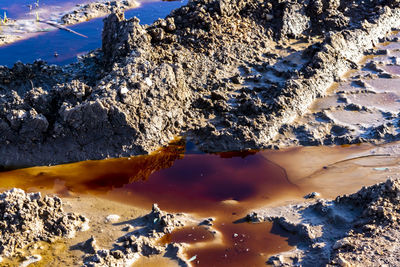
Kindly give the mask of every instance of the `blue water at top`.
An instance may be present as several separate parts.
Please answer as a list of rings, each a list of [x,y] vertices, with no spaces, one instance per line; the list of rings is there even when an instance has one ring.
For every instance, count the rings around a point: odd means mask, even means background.
[[[53,6],[59,6],[63,4],[69,3],[71,5],[80,4],[85,2],[85,0],[0,0],[0,16],[3,17],[5,11],[7,16],[7,17],[16,19],[23,17],[30,11],[28,6],[30,5],[34,8],[37,3],[40,7]]]
[[[63,30],[55,30],[48,32],[42,33],[34,37],[11,44],[6,46],[0,47],[0,65],[12,67],[15,62],[20,61],[24,63],[31,63],[39,58],[46,61],[51,64],[63,65],[77,61],[77,56],[97,48],[101,47],[101,34],[103,26],[103,18],[98,18],[90,21],[71,26],[69,28],[89,37],[84,38]],[[187,0],[169,2],[171,1],[143,3],[139,8],[126,11],[124,17],[129,18],[135,16],[139,18],[142,24],[150,24],[159,18],[163,18],[173,10],[187,3]],[[53,55],[57,53],[57,58]]]

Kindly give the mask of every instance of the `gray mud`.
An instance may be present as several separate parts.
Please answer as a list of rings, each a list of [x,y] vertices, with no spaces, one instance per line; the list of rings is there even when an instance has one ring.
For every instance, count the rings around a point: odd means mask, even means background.
[[[339,197],[334,200],[319,199],[295,205],[263,209],[250,213],[246,218],[251,221],[258,222],[266,220],[274,222],[275,227],[279,227],[300,237],[300,241],[288,240],[292,245],[296,245],[296,249],[273,256],[267,262],[275,266],[332,266],[359,266],[360,262],[364,266],[397,266],[400,248],[397,241],[400,235],[399,199],[400,193],[400,180],[392,178],[384,182],[362,189],[356,193]]]
[[[1,216],[0,221],[0,257],[12,257],[17,251],[32,243],[42,241],[53,242],[59,238],[70,238],[74,237],[77,231],[84,231],[88,229],[89,220],[80,215],[73,213],[67,213],[63,211],[61,198],[48,196],[42,197],[40,193],[26,193],[20,189],[13,189],[0,194],[0,212]]]
[[[79,63],[63,67],[49,66],[39,61],[31,65],[16,64],[13,68],[0,67],[0,142],[1,165],[11,166],[51,164],[92,159],[99,159],[149,153],[166,144],[179,135],[187,136],[205,151],[220,151],[270,148],[280,128],[305,112],[317,97],[323,95],[328,87],[350,69],[355,68],[365,53],[391,32],[393,27],[400,27],[400,9],[398,1],[274,1],[200,1],[192,1],[151,25],[140,25],[138,19],[125,20],[121,13],[109,15],[104,24],[102,49],[87,55]]]
[[[276,146],[289,146],[295,143],[303,145],[319,145],[346,144],[366,142],[377,143],[399,140],[399,119],[398,112],[400,108],[400,97],[398,93],[398,83],[400,79],[400,59],[398,33],[384,39],[384,43],[376,48],[366,52],[366,62],[358,65],[357,69],[351,71],[343,78],[335,84],[334,88],[328,90],[327,94],[314,102],[308,112],[291,123],[282,126],[276,139]]]

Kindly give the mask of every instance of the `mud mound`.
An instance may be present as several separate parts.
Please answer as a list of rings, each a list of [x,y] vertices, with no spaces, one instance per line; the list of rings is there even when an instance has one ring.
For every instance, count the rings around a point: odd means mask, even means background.
[[[164,234],[171,233],[175,228],[184,226],[184,221],[188,220],[183,214],[175,215],[161,211],[155,203],[151,212],[144,216],[131,221],[129,226],[134,230],[119,238],[111,250],[106,250],[97,248],[93,237],[84,243],[83,247],[90,248],[85,250],[91,252],[84,259],[84,266],[127,266],[131,264],[141,256],[149,256],[159,254],[164,254],[164,256],[177,260],[180,266],[187,266],[181,250],[181,246],[174,244],[164,245],[159,240]]]
[[[381,0],[367,1],[257,1],[198,0],[192,1],[151,25],[140,25],[137,17],[126,21],[121,13],[110,15],[104,22],[102,50],[86,56],[80,63],[62,68],[50,67],[41,63],[30,65],[18,64],[10,69],[0,68],[0,141],[5,145],[0,148],[2,165],[34,165],[134,155],[148,153],[167,143],[178,135],[186,135],[206,151],[221,151],[265,148],[271,145],[281,126],[291,122],[298,114],[303,114],[316,97],[323,94],[328,87],[346,71],[356,67],[363,54],[395,27],[400,27],[400,10],[398,2]]]
[[[303,266],[320,266],[328,264],[347,266],[357,265],[361,260],[365,266],[373,266],[386,264],[391,265],[396,265],[400,249],[396,241],[400,234],[400,178],[388,180],[382,183],[362,189],[355,194],[338,197],[333,201],[329,201],[320,199],[303,204],[260,210],[249,214],[247,219],[254,222],[267,220],[275,222],[275,227],[280,227],[301,237],[301,241],[295,241],[297,249],[271,257],[268,262],[276,266],[290,266],[294,264],[299,264]]]
[[[46,196],[42,197],[40,193],[26,193],[20,189],[13,189],[0,194],[0,256],[9,257],[13,255],[17,250],[33,242],[42,241],[52,242],[58,237],[65,237],[70,238],[74,236],[77,231],[85,231],[88,227],[88,220],[83,216],[76,214],[63,212],[61,199],[57,197],[52,197]]]

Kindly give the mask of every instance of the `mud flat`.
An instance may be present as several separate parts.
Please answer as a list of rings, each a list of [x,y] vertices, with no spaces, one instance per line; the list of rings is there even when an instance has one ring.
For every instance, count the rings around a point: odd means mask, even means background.
[[[303,145],[320,145],[343,144],[367,142],[377,143],[398,140],[398,127],[399,93],[396,85],[399,80],[399,38],[396,32],[384,39],[384,43],[371,50],[365,52],[366,56],[357,69],[350,71],[330,88],[325,96],[318,98],[304,115],[297,118],[293,123],[284,125],[276,139],[277,146],[289,146],[295,143]]]
[[[30,5],[30,8],[26,7],[27,9],[26,14],[22,14],[17,18],[10,19],[4,24],[0,25],[0,46],[12,43],[16,41],[29,38],[41,33],[58,29],[57,28],[44,22],[49,22],[55,25],[71,25],[88,21],[92,19],[105,16],[114,12],[122,12],[126,10],[136,8],[140,6],[139,2],[132,0],[123,0],[105,1],[101,0],[93,2],[75,5],[73,5],[73,2],[62,3],[58,6],[46,6],[42,7],[38,6]],[[38,17],[41,22],[37,21]]]
[[[265,253],[271,254],[290,248],[282,237],[269,234],[271,224],[233,223],[246,214],[246,206],[252,203],[264,200],[266,196],[275,197],[283,191],[290,195],[297,190],[287,180],[282,169],[266,160],[260,155],[231,158],[234,154],[214,155],[182,155],[180,150],[171,149],[147,156],[86,162],[47,167],[37,167],[0,173],[0,187],[18,186],[34,192],[55,193],[62,197],[65,211],[75,210],[90,220],[88,230],[71,239],[61,240],[56,244],[42,244],[30,254],[31,249],[25,250],[11,258],[5,258],[3,262],[16,261],[36,255],[42,256],[41,264],[64,262],[67,265],[107,266],[113,264],[125,265],[136,260],[148,264],[160,261],[175,266],[190,266],[190,261],[192,265],[207,266],[215,262],[220,266],[230,266],[236,262],[250,262],[257,265],[265,263]],[[161,211],[155,205],[150,213],[149,210],[155,200],[169,213]],[[248,174],[249,179],[243,180],[244,174]],[[260,172],[265,175],[255,175]]]
[[[2,147],[0,152],[2,165],[39,165],[149,153],[179,135],[186,135],[206,151],[224,151],[269,147],[280,128],[305,112],[311,103],[347,71],[357,67],[364,54],[399,25],[399,3],[384,1],[359,2],[315,1],[310,4],[304,2],[246,1],[232,3],[225,1],[194,1],[172,12],[165,20],[161,19],[151,25],[140,25],[138,19],[125,20],[120,13],[111,15],[105,22],[102,49],[89,54],[79,63],[63,67],[48,66],[41,61],[30,65],[18,64],[12,68],[0,68],[0,88],[3,102],[0,117]]]
[[[26,206],[30,207],[36,204],[35,200],[26,199],[24,203],[25,207],[23,218],[9,222],[10,226],[6,230],[7,234],[12,229],[12,235],[4,235],[2,239],[8,241],[1,243],[2,266],[27,266],[31,263],[36,263],[42,266],[63,264],[67,266],[127,266],[132,264],[140,258],[160,255],[165,266],[178,266],[178,264],[187,264],[187,258],[183,253],[184,244],[159,243],[161,238],[175,229],[199,224],[199,219],[182,214],[178,215],[162,212],[155,203],[151,211],[85,195],[64,198],[62,202],[59,198],[46,196],[44,198],[45,204],[55,198],[57,205],[47,207],[38,213],[45,217],[48,211],[50,214],[79,209],[80,213],[85,213],[85,217],[70,212],[58,217],[48,219],[51,224],[44,224],[44,231],[40,227],[42,221],[28,218],[38,212],[28,210]],[[21,189],[14,189],[3,193],[11,201],[10,196],[16,201],[15,194],[25,194]],[[28,193],[28,197],[35,196],[41,193]],[[209,229],[204,232],[211,234]],[[84,231],[76,234],[75,231]]]

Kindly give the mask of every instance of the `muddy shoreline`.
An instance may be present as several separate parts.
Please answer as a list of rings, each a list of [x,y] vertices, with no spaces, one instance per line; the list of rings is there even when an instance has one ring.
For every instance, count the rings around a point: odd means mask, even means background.
[[[394,178],[386,182],[374,184],[398,173],[399,142],[377,147],[369,145],[342,148],[316,147],[303,148],[299,151],[267,151],[244,158],[229,158],[229,154],[218,155],[190,155],[180,156],[182,151],[173,147],[157,155],[70,164],[62,166],[37,167],[1,173],[0,187],[21,187],[35,193],[39,188],[43,195],[55,193],[62,198],[43,197],[39,194],[33,193],[26,195],[20,190],[5,191],[6,198],[0,200],[0,210],[5,206],[17,216],[21,213],[25,220],[12,220],[7,216],[0,220],[23,229],[35,228],[27,240],[23,237],[27,231],[11,231],[12,227],[7,230],[22,247],[3,258],[3,265],[37,259],[43,264],[63,262],[67,265],[99,266],[134,261],[144,264],[164,264],[168,266],[209,266],[214,263],[220,266],[231,266],[235,263],[252,262],[259,267],[266,262],[278,266],[293,265],[296,261],[303,266],[352,262],[354,257],[375,263],[376,257],[369,255],[376,250],[384,253],[379,258],[379,264],[387,258],[386,250],[396,241],[382,241],[390,233],[396,233],[396,222],[384,223],[391,218],[397,218],[396,199],[398,179]],[[38,216],[40,220],[44,219],[48,210],[56,218],[63,216],[69,219],[53,220],[54,227],[44,228],[46,235],[39,235],[52,238],[36,245],[31,243],[37,233],[43,233],[31,217],[35,217],[41,199],[45,199],[47,203],[57,203],[53,206],[48,204]],[[64,223],[74,229],[75,218],[84,218],[90,228],[76,233],[75,237],[65,239],[52,229],[63,228]],[[241,183],[239,191],[223,187],[220,192],[214,187],[222,183],[216,177],[226,177],[237,172],[237,179],[228,178],[231,184]],[[262,158],[271,160],[285,167],[287,176],[282,177],[271,175],[273,171]],[[200,191],[192,189],[186,197],[184,192],[199,184],[198,175],[208,176],[215,167],[224,170],[216,173],[201,183]],[[253,173],[264,173],[260,181],[274,179],[269,182],[250,182]],[[259,193],[253,192],[251,198],[240,198],[247,195],[252,183],[259,189]],[[156,206],[150,211],[151,204],[156,200],[167,212],[159,211]],[[357,250],[363,246],[369,246],[368,255]],[[183,166],[191,170],[190,181],[182,182],[188,179]],[[372,240],[367,230],[377,228]],[[361,185],[371,185],[354,194]],[[78,211],[79,215],[70,216],[65,214]],[[306,200],[301,200],[305,194],[311,196]],[[209,200],[217,197],[211,207]],[[337,193],[348,194],[336,198]],[[231,160],[231,169],[225,164]],[[307,194],[311,191],[317,190],[317,194]]]
[[[399,48],[378,48],[388,41],[394,46],[398,39],[392,35],[400,28],[400,2],[383,0],[359,1],[318,0],[314,1],[194,0],[151,25],[141,25],[137,18],[126,20],[118,9],[104,20],[102,47],[81,57],[78,63],[64,66],[49,65],[39,60],[31,64],[16,63],[12,68],[0,67],[0,165],[9,168],[145,155],[137,158],[139,163],[150,167],[144,170],[139,168],[138,177],[123,172],[116,186],[116,174],[78,177],[81,183],[61,185],[67,195],[72,187],[83,192],[98,184],[107,193],[119,186],[113,194],[117,194],[139,178],[144,181],[157,170],[173,166],[174,161],[182,156],[180,151],[170,151],[165,155],[158,154],[157,149],[164,147],[180,135],[195,143],[202,152],[246,151],[297,145],[346,144],[369,142],[382,143],[399,139],[397,99],[388,88],[379,88],[376,83],[398,78],[395,70],[400,64]],[[308,193],[307,199],[294,204],[256,209],[236,222],[270,222],[286,231],[290,243],[297,248],[269,258],[268,263],[276,266],[307,265],[313,266],[323,264],[350,266],[361,260],[372,265],[395,264],[398,248],[394,245],[399,235],[399,204],[400,186],[398,178],[394,177],[384,182],[364,188],[353,194],[341,196],[333,200],[320,198],[318,193]],[[185,214],[163,212],[155,204],[151,212],[139,217],[125,218],[127,233],[113,239],[112,248],[99,248],[95,237],[87,237],[74,247],[86,253],[74,258],[88,266],[128,264],[142,256],[162,255],[182,266],[189,266],[199,260],[184,254],[184,244],[160,244],[159,240],[179,227],[206,225],[212,235],[224,224],[211,218],[195,218]],[[0,256],[12,257],[14,245],[20,248],[34,241],[49,241],[56,237],[67,237],[84,228],[87,218],[78,214],[64,213],[60,199],[14,189],[0,194],[0,212],[6,214],[0,221],[5,227],[1,234],[8,243],[0,243]],[[215,189],[209,185],[222,208],[233,220],[241,197],[218,198],[229,192],[223,185]],[[273,172],[287,179],[276,188],[291,188],[285,193],[301,192],[300,188],[289,180],[284,168],[271,164],[263,173]],[[32,176],[45,184],[56,187],[62,177],[40,172]],[[360,99],[369,95],[387,96],[379,108],[378,101],[371,107]],[[373,168],[380,180],[390,168],[379,166]],[[235,250],[242,249],[235,238],[245,237],[233,231],[231,241]],[[117,223],[120,217],[110,213],[102,223]],[[232,192],[242,194],[242,183],[233,183]],[[398,147],[392,146],[382,157],[393,157]],[[333,169],[331,164],[317,169],[317,174]],[[314,178],[315,171],[298,183],[305,184]],[[391,96],[392,111],[383,107]],[[310,106],[318,99],[321,109]],[[248,194],[259,192],[247,185]],[[340,90],[329,88],[338,81]],[[350,89],[342,88],[341,82],[350,84]],[[368,156],[378,157],[377,149]],[[365,55],[374,58],[368,61],[363,60]],[[11,180],[15,184],[25,182]],[[28,257],[22,260],[38,260]],[[345,120],[353,115],[354,120]]]
[[[19,14],[18,18],[7,19],[7,21],[1,25],[0,40],[0,46],[11,44],[20,40],[31,38],[41,33],[59,29],[55,26],[63,27],[80,23],[108,15],[114,12],[123,12],[127,10],[139,7],[140,5],[136,0],[120,0],[116,1],[100,1],[80,4],[71,6],[71,2],[65,6],[40,6],[40,4],[32,5],[27,5],[27,9],[25,14]]]
[[[296,242],[296,249],[270,257],[268,263],[274,266],[292,266],[296,264],[303,266],[357,266],[361,260],[367,266],[388,264],[395,265],[397,261],[398,248],[394,241],[399,234],[398,219],[398,178],[392,178],[384,182],[368,187],[364,187],[354,194],[339,196],[334,200],[319,199],[282,207],[258,210],[249,214],[246,219],[254,222],[271,221],[293,234],[301,237],[301,241]]]
[[[3,98],[0,126],[2,134],[1,164],[21,166],[50,164],[144,154],[153,151],[179,135],[187,136],[205,151],[225,151],[267,148],[274,145],[274,139],[281,127],[306,111],[308,106],[342,75],[351,68],[356,68],[364,53],[390,33],[398,24],[400,15],[398,4],[375,1],[369,5],[362,5],[356,1],[348,7],[333,0],[326,5],[338,5],[338,9],[318,9],[318,4],[287,3],[282,5],[274,2],[260,3],[241,2],[234,5],[223,2],[203,2],[199,1],[178,9],[164,20],[159,20],[152,25],[140,25],[137,19],[124,20],[122,14],[112,15],[105,20],[102,49],[87,55],[80,63],[62,67],[48,66],[41,61],[30,65],[17,64],[12,68],[0,68],[0,86]],[[280,44],[284,42],[297,42],[304,44],[297,52]],[[300,28],[293,28],[290,23],[294,17]],[[323,21],[329,21],[325,30],[320,27]],[[311,16],[310,12],[318,13],[317,20]]]

